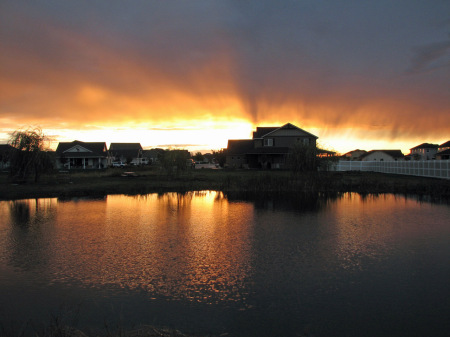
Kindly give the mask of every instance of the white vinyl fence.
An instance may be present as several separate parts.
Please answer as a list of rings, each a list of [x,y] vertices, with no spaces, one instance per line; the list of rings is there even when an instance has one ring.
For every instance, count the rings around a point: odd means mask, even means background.
[[[336,171],[371,171],[376,172],[398,174],[420,176],[450,179],[450,160],[432,160],[430,161],[355,161],[339,161],[330,169]]]

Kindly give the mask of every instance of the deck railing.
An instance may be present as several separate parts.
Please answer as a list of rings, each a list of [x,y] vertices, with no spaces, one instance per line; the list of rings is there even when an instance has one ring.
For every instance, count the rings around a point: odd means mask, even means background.
[[[420,176],[450,179],[450,160],[432,160],[428,161],[339,161],[330,169],[336,171],[371,171],[376,172],[398,174]]]

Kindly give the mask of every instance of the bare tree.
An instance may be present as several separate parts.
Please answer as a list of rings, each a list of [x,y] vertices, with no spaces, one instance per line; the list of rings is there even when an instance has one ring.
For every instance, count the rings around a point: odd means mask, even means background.
[[[11,155],[11,174],[14,180],[20,182],[25,182],[30,175],[34,174],[34,181],[37,182],[40,174],[51,167],[51,161],[45,148],[45,136],[40,128],[32,128],[34,129],[17,130],[12,133],[8,143],[14,148]]]

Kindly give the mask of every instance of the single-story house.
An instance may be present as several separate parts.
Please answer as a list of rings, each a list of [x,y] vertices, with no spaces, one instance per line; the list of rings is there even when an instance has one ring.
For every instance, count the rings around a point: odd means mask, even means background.
[[[410,153],[408,156],[412,158],[414,160],[432,160],[436,158],[435,156],[438,151],[439,145],[437,144],[423,143],[419,145],[410,149]]]
[[[112,161],[105,142],[83,142],[78,140],[71,142],[60,142],[56,150],[56,169],[100,169],[109,167]]]
[[[397,161],[404,160],[404,154],[400,151],[402,150],[372,150],[361,156],[361,161]]]
[[[228,140],[226,165],[229,167],[244,168],[285,168],[288,156],[294,145],[299,143],[316,147],[316,141],[318,137],[290,123],[288,123],[280,127],[258,127],[253,133],[253,139]]]
[[[341,156],[341,159],[344,160],[348,160],[352,161],[353,160],[360,160],[360,158],[361,156],[366,154],[367,152],[368,151],[358,149],[348,152]]]
[[[147,159],[143,157],[143,151],[142,147],[140,143],[111,143],[110,145],[109,152],[114,161],[123,162],[121,163],[139,165],[148,163]]]

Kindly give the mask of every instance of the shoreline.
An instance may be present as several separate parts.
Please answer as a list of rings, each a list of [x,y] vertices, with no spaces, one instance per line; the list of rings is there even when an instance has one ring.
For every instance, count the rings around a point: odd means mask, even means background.
[[[0,200],[12,200],[36,198],[60,198],[114,195],[114,194],[139,195],[154,193],[177,192],[183,193],[191,191],[214,190],[229,193],[241,193],[254,194],[259,196],[290,193],[305,194],[331,194],[353,192],[364,194],[378,194],[382,193],[405,194],[412,194],[442,200],[450,200],[450,180],[442,179],[368,172],[306,172],[295,176],[288,171],[211,170],[207,169],[189,170],[176,174],[169,175],[156,169],[136,168],[133,175],[123,175],[126,169],[109,169],[101,171],[55,172],[43,175],[38,183],[30,182],[22,184],[16,184],[12,183],[7,173],[0,174]]]

